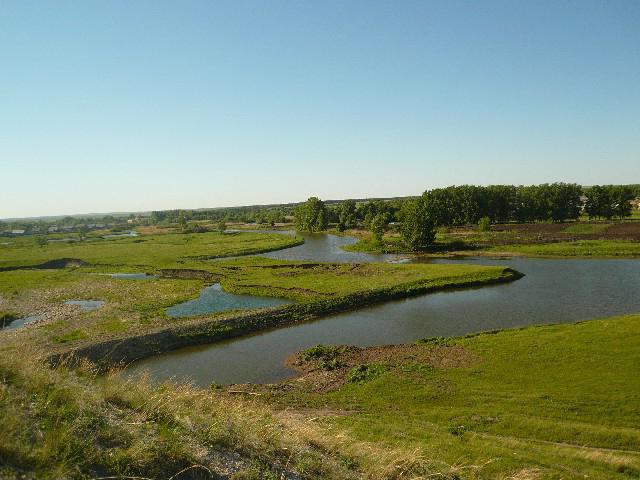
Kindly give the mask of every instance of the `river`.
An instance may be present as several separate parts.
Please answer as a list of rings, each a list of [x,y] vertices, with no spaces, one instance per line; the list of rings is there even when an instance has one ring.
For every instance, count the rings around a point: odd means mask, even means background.
[[[525,274],[524,278],[511,283],[465,290],[440,292],[374,306],[331,316],[309,323],[257,333],[246,337],[208,345],[186,348],[142,360],[129,368],[131,375],[147,370],[154,380],[173,378],[190,379],[197,385],[240,383],[270,383],[290,377],[295,373],[283,365],[286,357],[300,350],[319,344],[351,344],[361,346],[410,342],[424,337],[461,335],[481,331],[548,323],[563,323],[640,311],[640,259],[549,259],[516,257],[505,260],[482,258],[470,258],[461,260],[466,263],[509,266]],[[263,255],[271,258],[339,262],[393,261],[393,255],[374,255],[346,252],[339,247],[354,242],[353,238],[322,234],[305,236],[306,244]],[[460,260],[414,260],[449,264]]]

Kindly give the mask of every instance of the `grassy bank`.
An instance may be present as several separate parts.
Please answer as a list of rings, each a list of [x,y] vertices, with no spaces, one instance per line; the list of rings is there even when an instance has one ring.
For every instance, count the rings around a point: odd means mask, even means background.
[[[420,254],[440,256],[444,254],[469,255],[494,255],[498,253],[533,256],[582,257],[640,257],[640,222],[573,222],[564,224],[552,223],[494,225],[490,231],[480,231],[475,227],[461,227],[443,228],[437,233],[435,245]],[[360,239],[357,243],[344,247],[347,251],[374,253],[391,253],[410,254],[415,253],[406,247],[397,233],[387,233],[380,242],[375,241],[368,232],[360,231],[350,232]]]
[[[21,349],[8,354],[5,350],[0,359],[0,479],[86,479],[90,478],[219,479],[342,478],[353,478],[341,456],[327,454],[288,430],[265,409],[240,397],[231,398],[216,391],[207,391],[169,384],[153,386],[145,382],[130,383],[113,376],[95,376],[88,367],[72,370],[63,367],[49,369],[36,360],[40,352]]]
[[[636,374],[640,361],[640,314],[567,325],[540,326],[454,339],[435,339],[414,345],[368,348],[317,348],[299,355],[296,364],[304,373],[303,377],[289,383],[289,388],[270,388],[266,400],[286,407],[281,416],[294,425],[306,424],[308,435],[327,448],[353,455],[360,468],[372,472],[375,478],[430,478],[516,478],[521,479],[572,478],[622,479],[640,477],[640,377]]]

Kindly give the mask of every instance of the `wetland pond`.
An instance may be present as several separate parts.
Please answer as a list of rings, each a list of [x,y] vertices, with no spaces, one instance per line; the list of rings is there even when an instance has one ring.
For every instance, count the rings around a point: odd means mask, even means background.
[[[326,317],[317,321],[263,332],[214,344],[186,348],[141,360],[129,367],[128,374],[135,375],[147,370],[154,380],[162,381],[171,378],[182,380],[190,379],[197,385],[205,387],[214,382],[219,384],[275,382],[293,376],[295,372],[283,366],[285,359],[296,352],[318,344],[349,344],[364,346],[411,342],[424,337],[462,335],[475,332],[537,324],[572,322],[640,311],[640,259],[550,259],[513,257],[509,259],[469,258],[462,260],[439,260],[413,259],[416,262],[445,263],[460,262],[487,265],[509,266],[525,274],[523,278],[511,283],[464,290],[439,292],[386,303]],[[353,239],[331,235],[305,236],[306,244],[263,255],[272,258],[326,261],[393,261],[393,255],[371,255],[345,252],[339,248],[346,241],[353,243]],[[319,256],[312,256],[315,247]]]
[[[44,316],[40,314],[32,314],[34,315],[29,315],[12,321],[2,326],[3,330],[12,330],[17,329],[38,321]]]
[[[240,295],[228,293],[223,290],[219,284],[214,284],[204,288],[197,299],[187,301],[173,306],[166,309],[167,315],[173,317],[180,317],[206,314],[210,313],[241,309],[252,309],[276,306],[291,303],[289,300],[270,297],[264,297],[248,295]]]

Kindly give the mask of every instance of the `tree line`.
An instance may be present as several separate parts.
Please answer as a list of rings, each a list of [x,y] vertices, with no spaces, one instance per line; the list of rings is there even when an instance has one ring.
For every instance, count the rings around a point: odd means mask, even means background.
[[[336,205],[328,206],[315,196],[295,209],[296,229],[303,231],[323,231],[331,223],[335,224],[338,231],[361,226],[371,231],[375,240],[380,241],[389,224],[397,224],[406,244],[415,250],[427,248],[434,243],[436,227],[515,222],[520,223],[542,221],[561,222],[578,219],[583,212],[591,218],[622,219],[631,215],[632,207],[630,200],[640,196],[640,185],[597,185],[586,188],[574,183],[554,183],[528,186],[501,185],[479,186],[471,185],[453,186],[425,191],[421,196],[387,201],[373,201],[357,203],[353,200],[346,200]]]

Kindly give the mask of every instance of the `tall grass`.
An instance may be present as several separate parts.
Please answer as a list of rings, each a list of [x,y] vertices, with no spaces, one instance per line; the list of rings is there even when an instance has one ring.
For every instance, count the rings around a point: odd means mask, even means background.
[[[0,361],[0,478],[38,478],[47,479],[115,477],[120,478],[140,477],[169,480],[181,471],[179,478],[218,478],[215,474],[227,474],[239,478],[279,478],[284,474],[298,474],[302,478],[350,478],[352,473],[336,459],[289,433],[264,409],[249,401],[216,391],[196,389],[188,385],[166,384],[155,386],[144,379],[135,383],[120,379],[116,371],[104,376],[97,376],[89,363],[73,370],[62,365],[52,369],[40,362],[38,351],[3,349]]]

